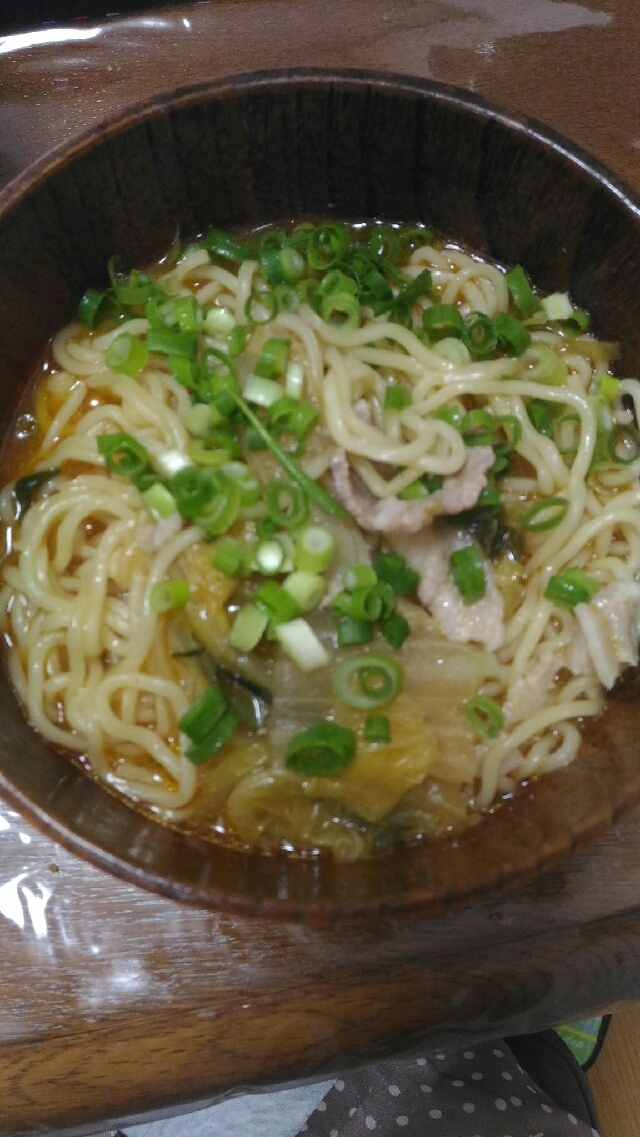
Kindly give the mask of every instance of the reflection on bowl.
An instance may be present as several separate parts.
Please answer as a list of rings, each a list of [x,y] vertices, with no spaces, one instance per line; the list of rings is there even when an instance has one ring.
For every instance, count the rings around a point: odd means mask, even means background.
[[[178,224],[189,237],[210,225],[250,227],[309,215],[425,222],[501,264],[522,263],[543,291],[566,291],[592,314],[598,335],[621,344],[620,373],[637,372],[640,356],[637,298],[640,287],[640,216],[637,203],[595,163],[538,126],[510,120],[471,96],[433,84],[353,72],[338,75],[316,72],[245,76],[179,93],[131,110],[29,169],[0,194],[0,360],[2,411],[8,425],[45,340],[71,317],[82,291],[103,280],[105,262],[117,250],[129,265],[143,265],[169,246]],[[350,864],[222,849],[145,818],[84,775],[65,756],[48,749],[27,725],[6,681],[0,689],[4,731],[0,744],[0,788],[67,846],[130,880],[190,902],[287,917],[320,920],[414,910],[461,899],[524,877],[606,826],[615,814],[640,796],[640,748],[635,745],[637,713],[634,697],[618,698],[588,730],[577,762],[531,785],[466,832]]]

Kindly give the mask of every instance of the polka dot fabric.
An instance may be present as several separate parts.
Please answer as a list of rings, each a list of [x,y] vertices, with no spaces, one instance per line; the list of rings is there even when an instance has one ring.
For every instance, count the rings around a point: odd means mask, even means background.
[[[489,1042],[459,1053],[416,1056],[383,1062],[357,1071],[336,1082],[308,1120],[299,1137],[351,1137],[495,1137],[592,1137],[597,1131],[553,1103],[523,1072],[506,1044]]]

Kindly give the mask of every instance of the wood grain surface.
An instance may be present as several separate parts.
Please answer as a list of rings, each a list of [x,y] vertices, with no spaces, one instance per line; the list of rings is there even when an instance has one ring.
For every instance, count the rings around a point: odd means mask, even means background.
[[[640,996],[640,857],[637,809],[587,848],[516,891],[422,920],[386,922],[359,932],[255,921],[187,908],[114,879],[55,845],[7,807],[0,808],[0,1136],[55,1132],[77,1135],[190,1102],[210,1102],[229,1092],[311,1077],[415,1044],[427,1034],[433,1049],[450,1040],[538,1029]],[[589,4],[490,0],[327,0],[321,6],[285,0],[227,0],[167,8],[137,18],[76,26],[85,37],[41,45],[4,41],[0,58],[0,181],[5,181],[34,159],[127,103],[197,80],[270,66],[368,67],[435,78],[476,91],[506,109],[536,117],[584,146],[640,191],[640,48],[634,0],[589,0]]]

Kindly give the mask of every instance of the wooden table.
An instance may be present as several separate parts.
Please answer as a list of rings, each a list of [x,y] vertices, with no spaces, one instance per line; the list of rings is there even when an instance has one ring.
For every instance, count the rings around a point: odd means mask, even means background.
[[[432,1050],[453,1037],[540,1029],[640,995],[640,854],[637,809],[593,845],[526,887],[421,921],[384,923],[363,929],[319,929],[246,920],[183,907],[115,880],[56,846],[6,806],[0,806],[0,1134],[80,1133],[179,1103],[210,1101],[240,1087],[276,1084],[333,1071],[372,1056],[410,1046],[426,1034]],[[634,0],[590,0],[590,6],[537,0],[232,0],[208,0],[111,22],[70,24],[73,34],[51,31],[47,45],[20,37],[0,43],[0,182],[37,156],[124,104],[199,79],[272,66],[358,66],[428,76],[471,89],[510,110],[537,117],[587,148],[640,191],[640,39]]]

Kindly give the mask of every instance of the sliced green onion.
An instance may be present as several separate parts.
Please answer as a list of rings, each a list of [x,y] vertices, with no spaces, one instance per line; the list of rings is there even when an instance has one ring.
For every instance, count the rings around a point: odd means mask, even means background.
[[[316,608],[325,595],[327,588],[326,580],[318,574],[297,570],[288,575],[283,582],[283,587],[294,598],[303,614]]]
[[[471,727],[480,737],[490,740],[497,738],[504,727],[505,717],[502,710],[494,700],[487,696],[479,695],[469,700],[464,707],[465,715]]]
[[[640,434],[637,429],[630,424],[618,424],[613,426],[607,441],[607,446],[610,457],[615,462],[623,465],[627,465],[635,461],[640,455]]]
[[[304,260],[298,251],[289,244],[277,249],[264,246],[260,249],[259,259],[263,274],[269,283],[273,285],[288,284],[295,282],[302,277],[305,269]]]
[[[354,330],[360,327],[361,313],[360,303],[353,294],[345,292],[333,292],[322,300],[320,308],[320,315],[325,322],[336,325],[346,330]]]
[[[503,312],[494,317],[494,328],[498,338],[498,343],[501,348],[511,354],[519,357],[531,343],[531,335],[520,321]]]
[[[374,588],[378,581],[377,573],[371,565],[358,564],[350,566],[342,572],[345,588],[350,591],[363,587],[370,588]]]
[[[374,622],[380,619],[383,612],[383,599],[373,588],[366,586],[356,587],[353,591],[343,591],[334,598],[331,604],[333,611],[357,621],[365,621]]]
[[[112,340],[106,354],[106,363],[111,370],[134,377],[143,369],[147,362],[149,353],[146,344],[127,332],[123,332]]]
[[[366,717],[364,727],[364,735],[365,741],[371,744],[389,744],[391,740],[391,736],[390,725],[388,716],[379,714],[371,714]]]
[[[239,324],[232,329],[227,338],[228,350],[228,358],[234,359],[241,354],[245,349],[250,330],[247,326]]]
[[[264,501],[267,509],[268,515],[278,527],[287,528],[297,528],[306,522],[309,512],[309,502],[304,492],[298,484],[280,479],[275,479],[264,489]]]
[[[187,580],[180,579],[167,582],[158,582],[153,586],[149,595],[149,603],[152,611],[159,614],[167,611],[181,608],[186,605],[190,597],[190,588]]]
[[[332,683],[334,695],[350,707],[362,710],[369,710],[385,704],[397,696],[402,689],[404,676],[402,667],[394,660],[387,656],[376,653],[354,657],[342,663],[334,674]]]
[[[207,471],[195,466],[188,466],[178,471],[171,480],[171,489],[180,513],[188,519],[193,519],[201,512],[214,495],[216,487],[209,476]]]
[[[397,603],[397,596],[395,591],[391,585],[383,581],[378,581],[373,590],[375,594],[380,600],[382,604],[382,610],[381,619],[384,620],[388,617],[395,611]]]
[[[461,429],[462,422],[465,415],[465,411],[455,404],[438,407],[434,414],[434,418],[447,423],[456,429]]]
[[[285,377],[285,391],[288,396],[297,400],[302,398],[304,387],[304,371],[302,365],[296,362],[292,361],[287,366]]]
[[[285,374],[287,368],[291,343],[290,339],[273,337],[267,340],[254,367],[254,374],[266,379],[275,379]]]
[[[344,261],[351,244],[351,235],[347,226],[340,222],[334,222],[321,225],[314,229],[309,236],[307,247],[307,258],[310,267],[315,270],[325,271]]]
[[[110,292],[88,289],[81,298],[78,308],[78,319],[87,326],[92,329],[99,325],[111,312],[114,307],[113,298]]]
[[[459,339],[462,335],[464,330],[464,321],[459,311],[454,305],[444,304],[438,304],[424,310],[422,314],[422,322],[423,330],[428,333],[430,339],[437,341],[447,337]]]
[[[432,278],[429,269],[424,269],[414,279],[403,285],[395,298],[393,302],[393,309],[399,309],[410,310],[417,301],[430,293],[432,285]]]
[[[327,665],[330,659],[326,650],[307,621],[302,618],[296,618],[287,622],[277,624],[274,628],[275,636],[285,652],[300,669],[305,673]]]
[[[257,536],[261,539],[271,539],[277,535],[277,525],[267,516],[263,516],[258,519],[256,523],[256,530]]]
[[[530,285],[522,266],[516,265],[506,273],[506,282],[514,302],[523,318],[528,318],[540,309],[541,304]]]
[[[468,447],[491,445],[495,436],[496,420],[490,412],[483,408],[477,408],[466,413],[463,418],[460,427],[465,443]]]
[[[233,578],[239,575],[244,564],[245,548],[240,542],[226,535],[219,543],[212,559],[212,563],[215,568],[229,577]]]
[[[541,532],[557,527],[564,519],[569,509],[570,503],[566,498],[558,496],[540,499],[525,509],[521,515],[519,521],[522,528],[531,532]]]
[[[572,566],[566,568],[557,575],[551,577],[544,594],[545,598],[562,607],[570,609],[581,603],[588,603],[599,589],[599,585],[595,578],[580,568]]]
[[[178,449],[168,449],[160,452],[154,458],[155,465],[162,474],[168,477],[173,477],[180,470],[193,465],[188,456]]]
[[[184,424],[191,435],[200,438],[204,438],[215,423],[220,420],[220,416],[216,410],[211,404],[199,402],[191,406],[185,417]]]
[[[278,307],[278,312],[290,312],[295,313],[299,310],[300,298],[297,291],[292,285],[282,283],[274,287],[273,291]]]
[[[251,250],[245,245],[218,229],[212,228],[200,242],[202,246],[211,256],[215,256],[230,260],[240,264],[251,257]]]
[[[286,760],[287,768],[305,776],[321,776],[340,772],[354,759],[356,751],[356,738],[354,732],[335,723],[322,722],[296,735],[289,743]]]
[[[194,517],[194,523],[203,529],[207,538],[217,537],[227,532],[237,519],[241,506],[241,494],[237,483],[231,481],[216,471],[219,480],[215,486],[213,496]]]
[[[335,549],[335,541],[332,534],[326,529],[317,525],[311,525],[304,528],[298,536],[295,548],[294,561],[297,568],[304,571],[320,573],[329,568]]]
[[[205,738],[227,710],[226,700],[220,688],[214,684],[208,688],[189,708],[181,718],[178,725],[180,730],[190,738],[192,742],[198,742]]]
[[[372,641],[374,633],[372,624],[367,621],[357,621],[347,616],[343,616],[338,620],[337,638],[339,647],[356,646]]]
[[[618,396],[619,390],[620,380],[612,375],[605,373],[596,373],[593,378],[597,385],[597,393],[601,395],[609,403],[613,403]]]
[[[174,301],[176,319],[180,332],[185,333],[198,333],[202,330],[203,324],[203,312],[194,295],[177,297]]]
[[[552,384],[563,382],[566,372],[566,366],[550,345],[536,342],[531,344],[522,358],[523,367],[522,377],[529,381]]]
[[[496,331],[492,320],[482,312],[471,312],[464,321],[462,340],[472,354],[480,358],[488,358],[497,346],[498,340]]]
[[[410,633],[410,626],[407,620],[399,612],[393,612],[381,620],[379,625],[381,633],[389,645],[396,650],[400,648],[407,638]]]
[[[224,464],[221,468],[221,472],[228,478],[236,483],[240,490],[242,507],[246,508],[255,505],[260,499],[262,495],[262,485],[259,479],[246,464],[238,461],[232,461]]]
[[[486,576],[483,562],[477,547],[472,544],[452,553],[450,559],[451,570],[454,582],[460,593],[465,605],[473,604],[482,598],[486,592]]]
[[[130,479],[135,482],[139,477],[150,469],[149,455],[146,449],[130,435],[125,433],[116,433],[97,436],[97,445],[99,453],[104,456],[107,469],[111,472]]]
[[[566,322],[577,326],[578,332],[583,333],[588,330],[590,322],[590,318],[588,313],[582,309],[578,308],[573,308],[571,315]]]
[[[253,604],[247,604],[237,613],[228,637],[228,643],[235,650],[242,654],[247,654],[255,648],[261,639],[269,623],[269,616]]]
[[[555,427],[555,421],[556,410],[554,405],[540,399],[531,399],[527,406],[527,414],[535,429],[545,437],[552,438]]]
[[[232,332],[236,325],[235,318],[229,309],[223,308],[215,305],[209,309],[204,317],[203,326],[203,330],[208,334],[212,336],[217,336],[222,335],[227,336]]]
[[[306,436],[318,419],[318,412],[311,404],[299,401],[286,394],[270,405],[267,422],[269,427],[278,434],[287,433],[293,435],[297,440],[299,445],[303,442]]]
[[[175,499],[168,488],[159,481],[156,481],[146,490],[141,494],[146,508],[151,515],[156,520],[161,520],[170,516],[177,510],[177,505]]]
[[[374,563],[374,569],[379,580],[390,584],[394,591],[404,596],[410,596],[415,590],[420,580],[420,573],[408,566],[401,554],[391,553],[381,553]]]
[[[567,293],[553,293],[541,299],[541,305],[549,321],[563,321],[571,318],[573,314],[573,306]]]
[[[283,389],[281,385],[274,380],[257,376],[258,375],[254,374],[249,376],[244,386],[243,395],[247,402],[268,408],[283,397]]]
[[[412,400],[412,395],[410,391],[400,384],[391,384],[385,389],[384,409],[389,410],[400,410],[405,408],[411,404]]]
[[[151,327],[147,333],[146,346],[150,352],[186,359],[192,363],[196,358],[198,349],[198,339],[196,335],[159,329]]]
[[[430,496],[442,488],[443,482],[443,477],[439,475],[430,475],[428,474],[421,477],[407,487],[398,494],[400,499],[409,501],[414,500],[418,500]]]
[[[237,405],[256,432],[263,440],[284,469],[296,483],[317,506],[331,515],[347,518],[351,517],[344,506],[331,494],[301,470],[292,459],[279,445],[274,439],[261,421],[237,392],[233,390],[232,397]]]
[[[261,541],[257,546],[254,553],[253,560],[255,571],[259,572],[264,575],[271,576],[281,571],[285,556],[285,551],[281,543],[274,538]]]
[[[374,227],[368,242],[368,248],[377,255],[387,257],[394,263],[400,258],[402,250],[401,235],[389,225],[385,224],[376,223]]]
[[[111,258],[108,264],[108,270],[115,299],[117,303],[126,307],[134,307],[142,305],[153,296],[163,295],[160,290],[151,280],[148,275],[137,270],[132,270],[129,275],[116,271],[116,258]]]
[[[212,729],[201,741],[192,743],[186,750],[186,757],[195,765],[199,765],[218,752],[222,747],[232,736],[240,723],[240,717],[232,710],[228,708]]]
[[[254,594],[253,600],[257,608],[263,611],[274,625],[291,622],[300,615],[300,608],[295,598],[280,585],[274,581],[266,581]]]
[[[219,467],[230,462],[233,457],[234,450],[216,445],[216,438],[204,438],[197,440],[193,440],[188,443],[187,450],[188,456],[192,462],[199,466]]]
[[[278,303],[275,294],[271,291],[253,291],[249,296],[245,303],[244,310],[245,316],[249,324],[254,325],[264,324],[270,322],[278,313]],[[262,308],[265,314],[259,311],[258,308]]]
[[[179,383],[189,389],[195,389],[196,385],[196,369],[193,362],[180,356],[168,355],[168,362],[173,375]]]
[[[465,344],[461,340],[450,337],[446,337],[432,345],[432,351],[443,358],[456,365],[464,365],[470,362],[471,357],[468,349]]]

